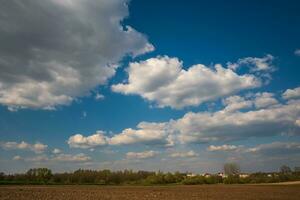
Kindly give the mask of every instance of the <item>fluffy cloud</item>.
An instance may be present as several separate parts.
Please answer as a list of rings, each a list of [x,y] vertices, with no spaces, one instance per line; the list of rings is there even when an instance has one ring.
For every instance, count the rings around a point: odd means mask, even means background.
[[[242,146],[230,145],[225,144],[220,146],[211,145],[206,149],[209,151],[234,151],[240,149],[238,148],[242,148],[240,147]]]
[[[288,100],[289,99],[293,99],[300,98],[300,87],[299,87],[292,89],[288,89],[284,92],[282,96],[283,96],[283,98]]]
[[[157,155],[159,153],[155,151],[150,150],[152,151],[136,152],[130,152],[126,153],[126,158],[131,159],[142,159],[151,158]]]
[[[180,158],[195,157],[199,155],[199,154],[195,152],[192,150],[191,151],[185,152],[178,152],[170,154],[170,157],[175,158]]]
[[[279,103],[276,98],[275,98],[273,93],[265,92],[261,92],[263,93],[249,94],[248,93],[247,97],[243,97],[235,95],[236,96],[231,96],[224,99],[223,100],[223,105],[225,105],[224,112],[232,112],[244,109],[249,109],[253,107],[254,106],[259,109],[262,108],[266,108],[270,106],[274,106],[278,104]]]
[[[237,112],[226,112],[222,110],[213,113],[207,112],[202,112],[198,113],[190,112],[184,115],[182,118],[172,122],[173,129],[176,129],[178,133],[178,140],[184,143],[189,142],[209,142],[221,140],[223,141],[240,139],[252,137],[256,137],[271,136],[285,134],[299,134],[300,127],[297,123],[300,117],[300,101],[293,101],[286,104],[282,104],[275,107],[265,108],[267,109],[252,110],[245,112],[235,111]]]
[[[127,0],[95,0],[91,1],[73,0],[64,1],[58,0],[37,1],[33,0],[22,1],[11,0],[3,2],[0,8],[0,81],[0,104],[6,105],[12,110],[20,108],[53,109],[57,105],[67,105],[77,97],[89,94],[90,90],[101,84],[105,84],[108,79],[113,76],[120,60],[127,55],[135,56],[153,50],[153,46],[147,42],[147,38],[129,26],[124,27],[119,23],[128,15]]]
[[[300,56],[300,49],[296,49],[294,53],[296,54],[294,55]]]
[[[97,133],[86,137],[80,134],[76,134],[70,137],[67,142],[68,143],[70,147],[77,148],[90,148],[98,146],[102,146],[107,144],[107,138],[108,137],[104,136],[104,132],[100,131],[97,131]]]
[[[164,123],[152,123],[142,122],[137,125],[137,129],[133,129],[131,128],[125,129],[120,133],[113,135],[115,136],[109,137],[105,136],[103,131],[99,131],[95,134],[86,137],[80,134],[76,134],[72,136],[68,139],[68,143],[70,147],[77,148],[91,148],[99,146],[108,145],[120,145],[139,144],[154,145],[154,144],[158,145],[173,146],[171,135],[169,137]]]
[[[274,69],[274,65],[273,67],[272,63],[274,59],[275,58],[271,55],[269,54],[264,57],[260,58],[254,57],[248,57],[239,59],[236,63],[228,63],[228,67],[233,70],[236,70],[241,67],[245,66],[250,68],[250,71],[254,72],[263,71],[273,71]]]
[[[102,135],[95,135],[84,137],[81,135],[74,135],[69,138],[69,144],[71,147],[90,148],[103,145],[121,145],[138,144],[172,146],[177,144],[194,143],[203,143],[219,141],[228,141],[245,139],[253,137],[263,137],[279,135],[299,135],[300,131],[300,100],[291,100],[281,103],[275,99],[275,95],[266,92],[247,95],[245,97],[235,96],[229,97],[223,100],[224,108],[220,110],[212,112],[188,112],[182,117],[178,119],[160,123],[140,122],[136,129],[128,128],[119,133],[109,137]],[[231,146],[220,146],[222,147],[210,146],[210,150],[218,148],[222,149],[233,147]],[[94,142],[91,138],[99,138],[98,142]]]
[[[118,134],[117,134],[110,139],[110,143],[111,145],[132,144],[138,143],[147,144],[160,144],[169,146],[173,144],[170,138],[168,138],[168,132],[166,131],[166,127],[164,123],[152,123],[142,122],[136,127],[139,129],[133,129],[129,128],[122,131],[122,133]]]
[[[19,143],[15,142],[4,142],[0,144],[3,149],[8,150],[27,150],[32,151],[36,153],[42,153],[46,150],[48,146],[44,144],[38,142],[34,144],[30,144],[23,141]]]
[[[240,96],[231,96],[223,100],[223,103],[226,107],[225,106],[224,111],[228,112],[232,112],[235,111],[252,107],[253,103],[251,100],[244,100],[246,99]]]
[[[278,104],[278,101],[274,98],[274,94],[266,92],[262,92],[264,93],[257,93],[255,96],[255,98],[254,103],[256,108],[266,108],[266,107]]]
[[[170,106],[170,107],[179,109],[188,106],[196,106],[204,102],[216,99],[220,97],[232,94],[241,90],[253,88],[260,86],[260,80],[251,74],[239,75],[230,69],[225,68],[220,65],[215,65],[213,69],[200,64],[191,66],[188,70],[183,69],[182,62],[175,58],[164,57],[151,58],[145,61],[130,63],[127,70],[128,74],[128,83],[122,83],[111,86],[113,91],[125,94],[137,94],[150,101],[154,101],[161,107]]]

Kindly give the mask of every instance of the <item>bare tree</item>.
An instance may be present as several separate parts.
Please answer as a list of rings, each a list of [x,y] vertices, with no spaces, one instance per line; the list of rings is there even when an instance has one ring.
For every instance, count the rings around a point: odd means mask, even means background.
[[[292,171],[290,167],[286,165],[282,165],[280,168],[280,172],[283,174],[290,174]]]
[[[240,168],[238,164],[234,163],[225,163],[224,166],[224,173],[227,175],[236,175],[240,173]]]

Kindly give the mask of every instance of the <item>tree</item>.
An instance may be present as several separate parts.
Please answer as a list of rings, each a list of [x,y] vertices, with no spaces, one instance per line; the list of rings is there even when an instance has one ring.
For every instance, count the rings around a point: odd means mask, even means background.
[[[224,166],[224,173],[228,175],[236,175],[240,173],[240,168],[238,164],[234,163],[225,163]]]
[[[5,176],[5,173],[1,172],[0,173],[0,180],[4,180]]]
[[[294,172],[300,172],[300,167],[295,167],[294,170]]]
[[[29,169],[26,173],[27,178],[32,181],[44,182],[48,182],[52,176],[52,173],[50,169],[44,168],[35,168],[33,169]]]
[[[292,171],[290,167],[286,165],[282,165],[280,168],[280,172],[283,174],[290,174]]]

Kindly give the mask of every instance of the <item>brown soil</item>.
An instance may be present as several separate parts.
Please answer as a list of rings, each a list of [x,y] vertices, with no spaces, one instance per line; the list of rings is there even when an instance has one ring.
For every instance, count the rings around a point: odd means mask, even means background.
[[[3,200],[95,200],[152,200],[156,199],[163,200],[193,200],[197,199],[218,200],[239,200],[243,199],[250,200],[300,200],[300,185],[204,185],[200,186],[135,186],[122,186],[118,187],[104,186],[0,186],[0,199]]]

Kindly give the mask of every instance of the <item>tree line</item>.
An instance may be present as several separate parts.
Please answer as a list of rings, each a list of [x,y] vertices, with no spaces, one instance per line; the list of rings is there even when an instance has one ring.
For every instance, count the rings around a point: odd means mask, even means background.
[[[124,170],[122,171],[100,170],[92,170],[80,169],[73,172],[57,173],[53,173],[49,168],[39,168],[29,169],[26,173],[14,174],[10,174],[0,173],[0,184],[82,184],[105,185],[152,185],[175,184],[195,185],[198,184],[220,184],[218,183],[231,184],[258,183],[267,183],[300,180],[300,168],[295,168],[295,170],[291,170],[288,166],[282,166],[278,172],[267,173],[263,172],[252,173],[245,176],[241,176],[239,166],[234,163],[228,163],[224,165],[224,171],[227,176],[222,176],[219,174],[190,175],[189,173],[185,173],[177,172],[173,173],[169,172],[165,173],[160,171],[158,172]]]

